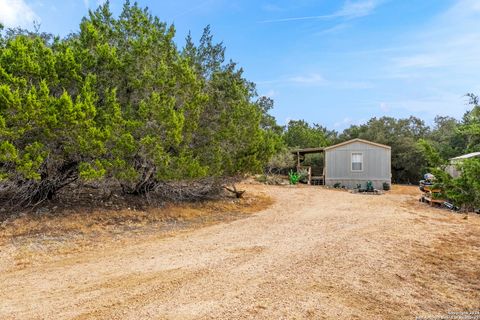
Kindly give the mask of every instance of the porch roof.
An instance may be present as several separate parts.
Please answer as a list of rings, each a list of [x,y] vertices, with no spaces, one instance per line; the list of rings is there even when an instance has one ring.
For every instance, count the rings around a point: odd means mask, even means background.
[[[291,151],[292,153],[297,155],[298,154],[302,155],[316,153],[323,153],[325,148],[321,147],[317,147],[315,148],[310,148],[296,149]]]

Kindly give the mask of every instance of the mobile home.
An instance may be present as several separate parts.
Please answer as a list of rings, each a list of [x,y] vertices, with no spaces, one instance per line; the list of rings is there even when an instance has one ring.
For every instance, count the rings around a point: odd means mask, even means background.
[[[356,188],[359,184],[364,187],[368,180],[373,183],[374,188],[381,189],[384,183],[391,184],[391,147],[386,145],[376,143],[361,139],[354,139],[339,144],[324,148],[325,156],[325,166],[324,170],[325,174],[325,185],[332,186],[337,183],[351,189]]]

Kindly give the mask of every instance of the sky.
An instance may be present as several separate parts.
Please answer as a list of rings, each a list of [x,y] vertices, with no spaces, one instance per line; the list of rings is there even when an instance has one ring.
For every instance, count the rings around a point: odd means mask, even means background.
[[[271,97],[275,102],[273,114],[281,125],[291,120],[301,119],[340,131],[351,125],[364,123],[373,117],[390,116],[398,118],[414,115],[431,124],[436,115],[459,117],[470,108],[464,95],[469,92],[480,94],[480,0],[295,0],[199,0],[153,1],[139,0],[139,5],[148,7],[152,13],[165,22],[174,24],[177,31],[176,42],[182,47],[186,35],[191,31],[194,38],[198,40],[205,25],[211,25],[215,41],[223,42],[227,49],[227,57],[238,63],[245,71],[244,76],[257,84],[258,94]],[[0,0],[0,21],[8,27],[20,26],[31,29],[35,20],[40,24],[40,30],[62,36],[77,31],[82,17],[103,2],[98,0]],[[110,0],[113,13],[120,13],[123,1]]]

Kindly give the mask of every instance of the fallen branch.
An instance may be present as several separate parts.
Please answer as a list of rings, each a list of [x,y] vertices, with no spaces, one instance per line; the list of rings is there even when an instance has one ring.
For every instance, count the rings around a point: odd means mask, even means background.
[[[224,190],[225,189],[230,192],[235,194],[236,198],[242,198],[244,193],[247,191],[245,190],[241,190],[239,191],[237,190],[235,185],[232,185],[232,188],[230,188],[226,186],[224,186]]]

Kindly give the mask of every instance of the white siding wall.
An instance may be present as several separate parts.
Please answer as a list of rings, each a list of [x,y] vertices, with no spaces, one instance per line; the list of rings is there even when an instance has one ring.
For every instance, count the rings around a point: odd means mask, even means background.
[[[325,162],[326,166],[325,175],[325,181],[326,185],[333,185],[338,182],[349,188],[353,188],[360,183],[364,188],[367,181],[373,181],[375,188],[381,189],[384,182],[391,183],[391,150],[386,148],[381,147],[361,142],[353,142],[348,144],[325,151]],[[351,156],[352,152],[363,152],[363,169],[361,172],[351,171]]]

